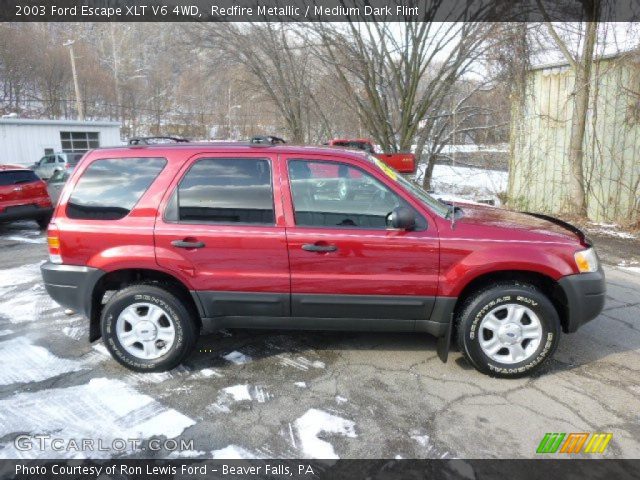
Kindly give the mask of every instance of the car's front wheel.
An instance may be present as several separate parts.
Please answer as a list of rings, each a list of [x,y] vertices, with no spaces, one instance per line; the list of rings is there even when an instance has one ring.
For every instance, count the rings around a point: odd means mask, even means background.
[[[156,372],[168,370],[177,366],[192,350],[197,339],[198,330],[194,314],[185,301],[163,287],[147,284],[137,284],[125,288],[117,292],[109,299],[102,312],[101,325],[103,340],[114,359],[131,370],[142,372]]]
[[[493,376],[507,378],[515,378],[531,374],[540,368],[553,353],[557,347],[560,331],[560,322],[558,314],[553,304],[542,292],[532,285],[516,282],[502,282],[473,294],[465,301],[457,317],[457,342],[459,348],[467,360],[480,371]]]

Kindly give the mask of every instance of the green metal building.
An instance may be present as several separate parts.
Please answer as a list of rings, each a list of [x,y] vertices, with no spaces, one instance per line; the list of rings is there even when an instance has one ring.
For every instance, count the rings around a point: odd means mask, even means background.
[[[600,58],[594,65],[591,83],[591,93],[584,148],[584,177],[589,219],[598,222],[613,222],[625,225],[634,224],[640,221],[640,56],[635,53]],[[569,65],[549,65],[530,69],[527,75],[523,98],[514,100],[512,123],[509,193],[511,206],[518,209],[556,214],[566,211],[569,175],[568,152],[573,105],[572,96],[574,77]]]

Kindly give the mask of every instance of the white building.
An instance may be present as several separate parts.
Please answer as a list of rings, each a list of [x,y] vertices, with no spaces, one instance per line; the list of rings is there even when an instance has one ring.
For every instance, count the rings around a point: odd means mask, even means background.
[[[46,154],[62,152],[84,152],[90,149],[105,146],[114,146],[121,145],[120,134],[120,126],[119,122],[60,120],[36,120],[16,118],[0,118],[0,164],[13,164],[30,165],[37,161]]]

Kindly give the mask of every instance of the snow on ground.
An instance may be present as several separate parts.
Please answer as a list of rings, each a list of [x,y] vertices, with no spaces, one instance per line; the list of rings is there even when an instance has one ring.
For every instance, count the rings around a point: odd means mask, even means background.
[[[435,165],[432,175],[431,188],[437,197],[445,195],[454,195],[469,200],[492,199],[499,204],[498,193],[507,192],[508,172],[469,167],[444,165]],[[421,182],[426,166],[419,165],[415,177],[417,181]]]
[[[246,384],[240,384],[228,387],[222,389],[215,403],[206,408],[207,410],[213,413],[221,412],[224,413],[229,413],[231,410],[231,404],[239,402],[248,401],[250,402],[255,400],[259,403],[264,403],[272,397],[263,387]]]
[[[97,378],[84,385],[22,393],[0,400],[0,438],[20,432],[35,435],[53,435],[66,441],[91,438],[107,447],[116,446],[115,439],[149,438],[153,436],[177,437],[187,428],[195,424],[193,420],[174,410],[164,406],[147,395],[141,394],[121,381],[103,378]],[[38,449],[23,451],[16,449],[12,441],[0,445],[0,458],[69,458],[84,454],[73,449],[53,450],[50,445],[42,451]],[[93,458],[110,458],[114,451],[96,450],[83,453]],[[127,441],[121,448],[123,454],[133,453],[133,445]]]
[[[81,370],[83,367],[81,362],[57,357],[41,346],[34,345],[23,337],[13,339],[0,342],[0,385],[7,385],[17,383],[25,383],[42,381],[66,373]]]
[[[275,356],[279,359],[279,363],[285,366],[288,366],[304,371],[311,369],[309,368],[322,369],[326,368],[324,362],[318,361],[312,361],[305,358],[306,357],[298,356],[293,359],[286,354],[280,354]]]
[[[5,288],[15,287],[19,285],[30,283],[41,280],[40,266],[45,262],[36,262],[38,263],[28,264],[13,268],[0,270],[0,289]]]
[[[218,450],[211,451],[212,459],[238,460],[241,459],[250,459],[261,458],[261,456],[251,452],[244,448],[240,446],[234,445],[230,445],[226,447]]]
[[[595,233],[597,233],[608,236],[615,237],[623,239],[633,239],[637,238],[636,235],[623,231],[621,229],[619,225],[612,223],[600,223],[590,222],[590,226],[591,225],[596,228],[589,229]]]
[[[242,353],[238,351],[234,351],[230,353],[223,356],[224,359],[237,365],[242,365],[250,362],[252,359],[251,357]]]
[[[331,434],[345,436],[351,438],[356,438],[355,428],[355,422],[340,417],[318,409],[312,408],[294,422],[299,442],[302,455],[307,458],[326,459],[338,459],[339,457],[335,452],[333,446],[325,438]]]

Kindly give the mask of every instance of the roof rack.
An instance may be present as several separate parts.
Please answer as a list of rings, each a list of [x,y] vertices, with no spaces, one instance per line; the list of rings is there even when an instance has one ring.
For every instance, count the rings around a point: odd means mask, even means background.
[[[267,135],[267,136],[262,135],[258,135],[251,138],[250,143],[255,144],[268,144],[272,145],[281,144],[285,144],[286,142],[285,140],[279,137]]]
[[[185,138],[169,136],[152,136],[148,137],[133,137],[129,139],[129,145],[151,145],[165,143],[187,143],[191,140]]]

